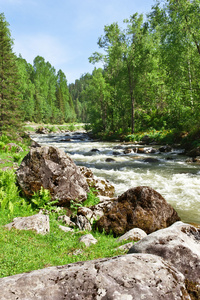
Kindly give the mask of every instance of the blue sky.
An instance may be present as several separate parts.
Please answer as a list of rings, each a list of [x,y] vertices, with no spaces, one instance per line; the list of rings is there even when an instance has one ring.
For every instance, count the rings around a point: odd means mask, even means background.
[[[99,50],[97,43],[98,39],[104,32],[104,26],[116,22],[121,26],[123,25],[123,20],[129,17],[136,12],[145,14],[149,12],[152,6],[156,2],[153,0],[56,0],[0,0],[0,12],[5,14],[6,19],[10,26],[11,35],[14,40],[14,46],[13,50],[18,56],[19,52],[29,63],[33,64],[34,58],[38,55],[42,56],[45,60],[50,62],[57,72],[60,68],[65,74],[69,83],[73,82],[87,72],[91,73],[94,67],[93,65],[89,63],[88,58],[94,52]]]

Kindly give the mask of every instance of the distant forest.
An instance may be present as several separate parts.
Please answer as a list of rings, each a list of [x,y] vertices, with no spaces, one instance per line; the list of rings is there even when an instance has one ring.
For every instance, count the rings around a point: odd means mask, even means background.
[[[175,128],[179,130],[189,130],[193,127],[197,127],[200,121],[200,0],[169,0],[165,1],[157,1],[147,16],[134,14],[124,21],[124,25],[121,29],[117,22],[104,27],[104,35],[98,38],[99,52],[92,53],[89,59],[91,63],[102,62],[104,68],[94,68],[92,74],[87,73],[83,75],[72,84],[68,84],[65,74],[60,69],[57,73],[55,68],[41,56],[36,57],[32,65],[28,63],[21,57],[16,57],[12,52],[12,40],[4,14],[0,14],[0,102],[2,110],[0,117],[0,126],[13,126],[7,117],[14,116],[15,120],[30,121],[61,124],[65,122],[72,122],[76,121],[90,123],[91,129],[95,132],[101,132],[125,134],[145,130],[150,128],[159,129],[166,129]],[[14,106],[16,112],[13,116]]]

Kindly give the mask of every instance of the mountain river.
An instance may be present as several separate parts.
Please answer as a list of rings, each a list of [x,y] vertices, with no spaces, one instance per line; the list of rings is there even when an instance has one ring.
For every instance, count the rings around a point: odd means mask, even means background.
[[[158,149],[154,154],[141,154],[133,152],[124,155],[124,150],[133,146],[123,144],[119,142],[107,142],[95,141],[89,138],[87,133],[81,132],[59,134],[35,134],[31,135],[32,139],[42,145],[49,145],[61,148],[70,156],[77,165],[89,167],[95,175],[107,179],[115,186],[116,196],[120,195],[130,188],[138,186],[149,186],[157,191],[173,206],[180,216],[182,221],[192,223],[200,224],[200,165],[186,162],[187,157],[181,154],[181,150],[173,149],[172,152],[164,153],[160,153]],[[149,148],[150,146],[144,146],[138,145],[138,147],[145,147]],[[155,149],[160,147],[155,146],[151,146]],[[106,161],[108,158],[112,160],[110,162]],[[148,160],[150,158],[154,159],[152,161]]]

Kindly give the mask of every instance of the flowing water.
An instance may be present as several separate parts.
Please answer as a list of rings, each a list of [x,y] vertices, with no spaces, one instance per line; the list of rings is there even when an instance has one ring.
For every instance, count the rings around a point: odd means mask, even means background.
[[[116,196],[121,194],[130,188],[138,186],[150,186],[161,194],[176,210],[181,218],[184,222],[196,223],[200,224],[200,165],[196,164],[187,163],[186,159],[181,150],[174,149],[171,153],[161,153],[157,151],[153,154],[140,154],[132,152],[128,154],[124,154],[124,149],[129,146],[120,143],[93,141],[84,133],[78,133],[39,135],[31,135],[32,139],[42,145],[51,145],[62,149],[69,154],[76,164],[80,166],[85,166],[91,169],[95,175],[109,180],[115,186]],[[144,161],[148,158],[154,158],[153,162]],[[115,161],[106,162],[107,158],[111,158]]]

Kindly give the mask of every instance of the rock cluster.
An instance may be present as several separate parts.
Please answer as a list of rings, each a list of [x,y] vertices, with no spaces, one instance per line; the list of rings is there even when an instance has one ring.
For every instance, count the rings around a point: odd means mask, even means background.
[[[97,178],[92,172],[89,168],[85,167],[80,167],[81,173],[83,174],[87,181],[88,185],[96,190],[98,195],[109,197],[111,198],[114,197],[115,190],[114,186],[109,183],[110,182],[106,180],[101,178]]]
[[[128,243],[120,247],[129,251],[127,255],[84,262],[80,262],[63,266],[52,267],[0,279],[1,295],[1,300],[30,300],[49,299],[62,300],[66,299],[73,300],[77,299],[118,300],[162,299],[171,300],[200,300],[200,230],[191,225],[182,223],[177,213],[158,192],[147,186],[142,186],[130,189],[117,198],[114,198],[114,187],[107,181],[95,177],[89,169],[82,167],[78,168],[64,151],[51,147],[40,147],[36,145],[24,159],[16,173],[18,183],[26,196],[30,196],[42,187],[49,190],[53,199],[59,199],[59,204],[69,206],[71,199],[81,202],[86,199],[89,186],[95,188],[100,199],[99,203],[91,207],[78,207],[76,217],[60,216],[59,220],[64,221],[66,226],[58,225],[60,229],[68,233],[74,234],[72,227],[76,226],[81,230],[91,231],[93,222],[96,221],[96,227],[101,231],[111,232],[116,236],[120,236],[117,241],[130,240],[139,241],[135,243]],[[23,218],[15,218],[12,223],[5,226],[9,229],[15,228],[17,229],[34,230],[38,233],[45,234],[49,232],[49,217],[40,213],[34,216]],[[78,240],[87,247],[98,242],[91,234],[85,234]],[[82,250],[78,248],[74,255],[80,254]]]

